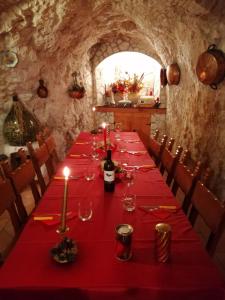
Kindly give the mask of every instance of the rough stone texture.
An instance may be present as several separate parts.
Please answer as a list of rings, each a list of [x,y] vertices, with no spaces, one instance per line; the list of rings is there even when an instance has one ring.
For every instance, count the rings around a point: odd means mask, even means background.
[[[190,148],[194,159],[200,159],[208,163],[214,171],[212,188],[220,198],[225,198],[225,163],[224,159],[225,147],[225,131],[224,127],[225,115],[225,81],[221,82],[216,91],[198,81],[195,71],[196,63],[199,55],[206,50],[209,44],[214,43],[221,49],[225,51],[225,5],[224,0],[150,0],[100,0],[76,1],[68,0],[48,1],[40,0],[30,1],[6,0],[0,2],[0,51],[8,49],[15,51],[18,55],[19,63],[15,68],[0,67],[0,122],[1,126],[11,104],[11,96],[13,92],[17,92],[28,108],[43,123],[48,125],[53,131],[62,158],[67,148],[68,136],[74,138],[80,130],[92,128],[93,123],[91,107],[95,104],[95,82],[93,78],[94,68],[103,58],[118,51],[118,45],[123,49],[127,49],[128,45],[133,45],[131,50],[143,52],[158,60],[160,64],[166,66],[174,62],[179,64],[181,71],[181,80],[178,86],[169,86],[165,88],[167,102],[166,131],[169,136],[173,136],[176,140],[176,144],[181,144],[185,148]],[[79,71],[87,92],[84,98],[80,100],[72,100],[67,93],[67,89],[72,79],[71,75],[75,70]],[[39,78],[43,78],[49,91],[49,97],[45,99],[38,98],[36,91]]]

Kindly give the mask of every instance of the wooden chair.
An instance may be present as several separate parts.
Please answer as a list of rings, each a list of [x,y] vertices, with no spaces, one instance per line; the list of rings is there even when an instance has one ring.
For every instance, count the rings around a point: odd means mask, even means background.
[[[46,132],[41,132],[36,135],[36,136],[39,146],[43,145],[45,143],[46,145],[51,158],[51,162],[54,169],[54,172],[56,172],[57,166],[60,161],[56,150],[56,146],[55,141],[53,135],[48,131],[44,131]]]
[[[171,151],[174,141],[174,139],[170,139],[170,141],[168,144],[168,146],[163,149],[161,157],[160,171],[162,175],[167,174],[166,181],[166,183],[170,186],[173,179],[174,173],[176,166],[179,161],[183,148],[180,146],[178,146],[174,156],[174,154]]]
[[[16,195],[16,205],[20,218],[23,223],[26,222],[28,216],[24,203],[23,199],[22,194],[28,187],[30,187],[34,201],[35,205],[36,206],[40,199],[41,198],[37,187],[35,179],[36,175],[32,162],[32,161],[27,159],[24,163],[22,163],[19,167],[12,171],[10,168],[7,164],[9,164],[10,163],[6,162],[2,165],[4,170],[5,176],[10,179],[12,185],[14,189],[14,191]]]
[[[193,227],[199,215],[208,227],[210,231],[206,244],[206,249],[211,256],[215,253],[216,248],[225,227],[225,209],[220,202],[211,191],[207,189],[207,188],[201,181],[197,181],[193,194],[191,198],[191,205],[192,205],[189,216],[189,219]]]
[[[60,161],[56,150],[56,146],[54,138],[51,134],[50,136],[47,137],[44,141],[47,147],[49,153],[51,157],[52,163],[54,170],[54,172],[56,172],[57,166]]]
[[[191,153],[187,150],[185,150],[182,159],[177,162],[174,172],[172,187],[171,186],[172,191],[175,196],[177,195],[178,190],[181,190],[184,195],[182,205],[183,212],[184,211],[187,215],[191,200],[191,198],[195,185],[197,181],[200,177],[201,169],[201,162],[197,162],[195,166],[193,171],[186,165],[188,159]]]
[[[160,142],[157,140],[159,133],[159,132],[157,129],[155,133],[152,138],[151,136],[150,138],[148,146],[148,151],[150,155],[153,159],[155,162],[156,166],[159,166],[161,158],[162,153],[164,148],[165,148],[167,140],[167,136],[165,134],[163,137]]]
[[[171,158],[172,153],[171,153],[174,143],[174,138],[170,138],[169,142],[168,143],[164,148],[161,155],[160,170],[161,174],[163,174],[166,168],[164,164],[165,163],[166,165],[167,161],[167,156],[169,160],[170,156]]]
[[[28,150],[37,176],[41,191],[42,195],[43,195],[50,181],[54,174],[54,168],[53,166],[51,157],[47,148],[46,144],[44,143],[39,147],[35,149],[33,147],[32,143],[28,141],[27,146]],[[43,169],[43,167],[45,167],[47,171],[48,177],[48,181],[47,183],[45,177]]]
[[[0,263],[3,263],[5,258],[13,245],[16,239],[22,228],[22,224],[18,215],[15,204],[16,202],[16,196],[14,192],[13,188],[9,180],[8,179],[4,179],[4,180],[0,178],[0,192],[1,196],[0,207],[0,216],[2,216],[3,215],[5,211],[7,211],[11,222],[13,226],[15,234],[15,236],[10,244],[3,253],[0,253]]]

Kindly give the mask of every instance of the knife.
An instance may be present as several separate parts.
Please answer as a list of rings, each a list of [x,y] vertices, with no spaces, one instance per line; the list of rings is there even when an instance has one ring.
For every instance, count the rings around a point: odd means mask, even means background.
[[[137,169],[137,170],[142,168],[145,169],[145,168],[148,169],[153,169],[157,167],[154,165],[125,165],[124,163],[124,167],[128,167]]]
[[[143,205],[138,207],[141,209],[143,209],[143,210],[148,212],[149,211],[156,209],[160,209],[173,210],[173,211],[177,209],[177,206],[171,205]]]
[[[145,154],[148,152],[146,151],[136,151],[128,150],[127,153],[132,154]]]
[[[76,158],[74,157],[79,158],[82,157],[80,158],[84,157],[88,157],[91,155],[83,154],[71,154],[68,156],[72,157]]]

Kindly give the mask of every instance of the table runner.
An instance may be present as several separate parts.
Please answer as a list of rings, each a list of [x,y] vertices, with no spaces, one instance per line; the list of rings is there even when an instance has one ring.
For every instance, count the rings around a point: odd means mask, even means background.
[[[103,181],[98,160],[73,158],[69,155],[80,153],[91,154],[91,147],[92,135],[86,132],[82,132],[59,167],[56,176],[62,176],[62,170],[64,166],[69,166],[72,175],[80,175],[79,179],[69,180],[68,203],[68,210],[76,214],[78,201],[83,197],[90,197],[93,201],[93,218],[87,222],[81,222],[76,216],[67,221],[70,230],[66,235],[77,241],[79,252],[74,264],[62,265],[58,264],[50,257],[50,250],[60,239],[56,231],[57,225],[48,225],[40,221],[34,221],[31,216],[13,250],[0,270],[0,300],[15,299],[37,299],[50,297],[54,299],[109,299],[206,299],[224,299],[224,282],[218,271],[203,248],[200,241],[170,190],[163,181],[158,169],[151,169],[147,171],[137,170],[132,188],[137,196],[137,206],[144,205],[177,205],[176,212],[161,210],[146,213],[137,207],[133,213],[123,211],[121,199],[126,187],[124,182],[117,182],[114,194],[104,193]],[[111,139],[117,146],[113,154],[113,159],[117,161],[126,162],[130,165],[154,164],[152,160],[147,153],[137,156],[127,153],[122,153],[118,150],[125,145],[128,150],[145,150],[142,143],[127,143],[126,140],[139,140],[138,134],[122,132],[120,141],[116,141],[112,132]],[[154,225],[160,222],[165,222],[170,224],[172,228],[172,238],[171,261],[165,264],[158,263],[154,254]],[[129,223],[134,227],[133,242],[133,256],[131,260],[126,262],[118,261],[115,256],[115,226],[121,223]],[[34,214],[42,215],[46,213],[60,213],[63,191],[63,180],[53,179]],[[95,180],[87,182],[84,177],[85,171],[90,165],[95,166],[96,175]],[[96,139],[101,141],[103,135],[99,134]]]

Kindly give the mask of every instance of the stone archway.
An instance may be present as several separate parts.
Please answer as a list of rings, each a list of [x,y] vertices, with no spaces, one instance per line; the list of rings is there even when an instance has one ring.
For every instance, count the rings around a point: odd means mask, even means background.
[[[111,87],[112,83],[116,81],[126,79],[133,83],[134,77],[138,80],[142,77],[141,82],[143,83],[143,87],[139,92],[137,97],[146,96],[150,95],[156,98],[160,98],[160,91],[161,87],[160,80],[160,72],[161,66],[156,60],[149,56],[145,54],[139,52],[133,51],[120,51],[103,59],[96,67],[93,75],[96,80],[96,104],[104,104],[105,100],[110,101],[111,96]],[[109,95],[106,100],[106,90]],[[132,95],[128,95],[128,98],[132,97]]]

